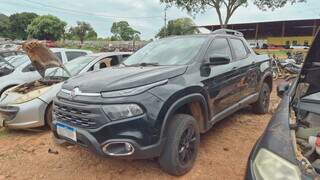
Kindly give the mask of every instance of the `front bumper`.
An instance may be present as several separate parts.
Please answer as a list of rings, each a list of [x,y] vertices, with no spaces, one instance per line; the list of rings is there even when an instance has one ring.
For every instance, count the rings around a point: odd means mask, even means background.
[[[4,105],[0,106],[0,112],[1,116],[4,116],[4,120],[3,125],[8,128],[13,129],[26,129],[40,127],[45,125],[45,119],[44,121],[45,112],[47,105],[45,102],[37,98],[33,100],[25,103],[9,106]]]
[[[156,157],[160,155],[165,139],[166,138],[160,138],[160,128],[156,128],[161,124],[157,124],[155,120],[157,112],[160,111],[161,102],[159,102],[158,98],[149,93],[144,93],[137,97],[130,97],[138,99],[136,100],[129,101],[133,103],[139,101],[146,104],[139,104],[144,110],[145,113],[142,115],[121,120],[111,121],[103,110],[103,104],[98,102],[93,103],[83,102],[77,102],[62,98],[57,98],[54,100],[53,125],[53,132],[56,138],[60,139],[64,139],[72,143],[76,143],[103,157],[109,157],[110,154],[103,152],[103,148],[106,144],[120,142],[129,143],[133,146],[134,152],[123,156],[122,157],[130,159],[144,159]],[[71,127],[76,128],[76,142],[58,135],[57,130],[57,123],[62,123]],[[128,99],[123,99],[123,103],[114,99],[100,100],[106,104],[116,104],[127,103]],[[114,102],[104,102],[108,100]],[[145,110],[147,106],[149,111]]]
[[[120,156],[128,159],[146,159],[156,157],[160,155],[162,147],[163,147],[166,139],[162,139],[157,143],[152,145],[144,146],[139,144],[136,140],[136,136],[138,132],[131,132],[130,130],[120,132],[124,135],[116,135],[112,137],[108,136],[103,137],[97,136],[97,131],[103,131],[104,128],[107,131],[112,129],[112,125],[106,125],[101,128],[93,130],[89,130],[80,128],[76,128],[76,132],[77,142],[71,141],[73,140],[58,135],[57,130],[57,124],[60,121],[54,120],[53,123],[53,129],[52,129],[54,136],[58,139],[63,139],[73,144],[77,144],[85,148],[94,153],[104,157],[111,157],[102,151],[103,147],[109,143],[118,142],[128,142],[133,146],[134,150],[132,154],[125,156]],[[102,138],[104,139],[97,139]]]

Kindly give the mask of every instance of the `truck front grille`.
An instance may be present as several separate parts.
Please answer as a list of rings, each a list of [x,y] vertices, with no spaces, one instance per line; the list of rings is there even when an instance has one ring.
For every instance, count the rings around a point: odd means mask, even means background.
[[[85,128],[94,128],[98,125],[97,124],[92,118],[93,114],[90,112],[86,110],[82,110],[69,107],[61,105],[55,104],[54,114],[55,114],[57,120],[64,122],[65,122],[74,126]]]

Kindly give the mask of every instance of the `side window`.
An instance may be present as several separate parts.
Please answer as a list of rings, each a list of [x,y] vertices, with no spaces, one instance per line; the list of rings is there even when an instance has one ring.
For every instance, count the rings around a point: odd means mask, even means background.
[[[131,55],[127,54],[123,54],[125,55],[122,55],[122,60],[124,61]]]
[[[230,39],[230,41],[234,50],[235,56],[235,58],[236,60],[240,60],[246,58],[248,54],[247,50],[242,40],[238,39]]]
[[[230,59],[230,60],[232,59],[231,50],[228,42],[227,39],[223,38],[216,38],[218,39],[214,39],[209,48],[207,51],[207,55],[205,55],[209,58],[212,57],[216,55],[228,56]]]
[[[117,56],[110,56],[112,57],[107,57],[102,59],[90,68],[89,71],[97,70],[102,69],[109,67],[114,66],[119,64],[119,61]]]
[[[59,61],[62,61],[62,57],[61,52],[57,52],[53,53],[61,60]]]
[[[78,57],[87,55],[87,53],[85,52],[81,52],[71,51],[67,51],[66,54],[68,61],[70,61]]]

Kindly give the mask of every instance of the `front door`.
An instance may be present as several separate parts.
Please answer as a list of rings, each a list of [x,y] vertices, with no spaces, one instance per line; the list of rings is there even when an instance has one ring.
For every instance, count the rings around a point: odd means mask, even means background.
[[[234,104],[239,100],[240,92],[237,87],[237,84],[239,80],[239,71],[238,62],[233,61],[231,50],[228,40],[225,38],[220,37],[213,40],[211,44],[206,53],[205,58],[207,61],[211,57],[218,55],[227,56],[230,58],[231,62],[230,64],[214,66],[211,66],[211,72],[209,76],[202,82],[206,85],[209,95],[209,104],[211,111],[211,118]]]

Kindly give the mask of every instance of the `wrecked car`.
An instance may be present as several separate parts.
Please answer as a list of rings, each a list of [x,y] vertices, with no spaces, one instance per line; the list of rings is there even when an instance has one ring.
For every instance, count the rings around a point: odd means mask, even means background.
[[[248,105],[253,104],[253,111],[262,114],[268,112],[272,83],[271,60],[266,56],[257,54],[250,48],[240,32],[224,29],[216,31],[211,34],[205,34],[171,37],[152,42],[131,56],[120,66],[71,78],[63,86],[54,101],[53,126],[53,131],[56,138],[66,140],[71,143],[76,143],[104,157],[119,157],[133,159],[142,159],[159,157],[159,162],[163,170],[173,175],[181,175],[187,173],[193,166],[197,156],[200,140],[200,133],[206,133],[213,125],[227,116]]]
[[[51,127],[52,117],[52,101],[54,97],[59,91],[63,82],[71,76],[84,73],[89,71],[93,71],[119,64],[122,60],[123,56],[127,56],[131,53],[106,53],[92,54],[80,57],[68,62],[63,65],[53,53],[48,48],[40,51],[36,50],[28,50],[28,54],[35,68],[43,77],[39,80],[34,81],[10,88],[10,89],[4,92],[0,99],[0,113],[2,118],[3,126],[12,129],[26,129],[44,126],[46,125]],[[44,46],[40,44],[32,44],[30,49],[35,49],[39,46]]]
[[[0,97],[3,92],[12,87],[25,83],[31,82],[37,80],[41,78],[40,74],[38,73],[27,55],[16,55],[18,56],[13,56],[5,58],[0,59]],[[79,50],[68,49],[60,48],[51,48],[50,50],[59,58],[62,63],[65,63],[72,60],[76,57],[79,57],[87,54],[91,54],[91,51]]]
[[[278,86],[278,94],[282,100],[265,131],[256,143],[249,158],[247,168],[246,179],[270,179],[274,180],[283,179],[297,180],[302,179],[320,179],[320,115],[320,51],[320,33],[318,32],[314,40],[298,78],[291,83],[284,83]]]

